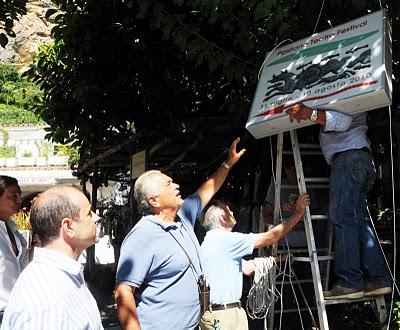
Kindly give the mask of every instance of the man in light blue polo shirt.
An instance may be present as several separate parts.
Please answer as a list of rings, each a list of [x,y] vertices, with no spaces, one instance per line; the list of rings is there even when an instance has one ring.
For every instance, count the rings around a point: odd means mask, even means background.
[[[231,144],[227,160],[198,189],[195,194],[184,200],[181,197],[178,184],[174,183],[171,178],[159,171],[147,171],[138,178],[134,187],[134,195],[140,209],[143,213],[142,219],[138,222],[125,239],[122,245],[117,271],[117,284],[115,294],[120,322],[125,329],[194,329],[198,324],[200,313],[200,303],[197,283],[202,271],[200,260],[200,248],[193,230],[196,218],[200,215],[202,209],[222,185],[230,169],[240,158],[244,154],[245,148],[237,153],[236,148],[239,138]]]
[[[329,220],[333,225],[335,234],[334,261],[334,266],[337,282],[330,291],[323,292],[325,299],[334,299],[345,298],[350,299],[387,294],[391,292],[391,278],[388,271],[378,242],[368,224],[367,217],[367,194],[371,189],[375,180],[376,174],[369,141],[366,135],[367,129],[366,112],[353,116],[336,111],[328,111],[321,109],[311,109],[300,102],[287,109],[291,120],[310,120],[320,125],[320,142],[321,148],[327,162],[331,166],[330,187]]]
[[[201,247],[201,253],[205,277],[210,286],[210,309],[203,314],[200,323],[201,330],[213,330],[218,325],[221,330],[248,330],[248,324],[245,310],[241,306],[240,300],[242,293],[243,274],[248,275],[255,271],[252,261],[241,260],[244,256],[252,254],[254,248],[259,248],[275,244],[297,224],[302,220],[306,206],[310,204],[310,200],[308,194],[303,194],[297,199],[295,212],[287,219],[267,232],[255,234],[251,233],[245,234],[232,231],[236,224],[236,220],[228,205],[218,200],[214,200],[209,204],[202,220],[202,225],[208,230]]]

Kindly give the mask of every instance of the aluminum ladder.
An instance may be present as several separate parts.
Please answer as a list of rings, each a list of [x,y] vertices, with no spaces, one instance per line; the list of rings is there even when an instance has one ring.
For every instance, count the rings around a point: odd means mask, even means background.
[[[358,299],[345,299],[325,300],[323,294],[323,289],[319,261],[327,261],[326,276],[324,280],[324,289],[327,289],[329,278],[330,265],[332,246],[332,229],[328,236],[328,256],[318,256],[311,220],[322,216],[311,217],[309,206],[305,208],[304,225],[307,242],[308,257],[295,257],[295,261],[306,262],[310,262],[314,291],[316,308],[318,312],[318,320],[319,322],[318,329],[323,330],[329,330],[329,326],[326,308],[327,305],[349,303],[371,300],[375,301],[378,316],[382,326],[387,318],[387,311],[384,296],[370,297],[365,297]],[[279,133],[277,139],[277,153],[276,166],[275,187],[274,220],[279,219],[281,181],[283,146],[283,133]],[[296,171],[297,175],[298,187],[300,194],[306,191],[306,182],[304,175],[298,139],[296,130],[291,130],[290,135],[291,143]],[[274,304],[272,304],[264,323],[266,329],[273,330],[275,309]],[[277,255],[278,249],[277,244],[272,247],[272,255]],[[276,274],[276,267],[272,268],[274,279]],[[274,283],[272,288],[274,293],[276,284]]]

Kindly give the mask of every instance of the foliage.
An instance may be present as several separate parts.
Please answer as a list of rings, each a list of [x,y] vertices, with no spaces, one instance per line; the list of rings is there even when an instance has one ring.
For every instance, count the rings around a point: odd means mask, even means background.
[[[29,81],[24,77],[21,76],[13,65],[0,65],[0,104],[13,105],[17,107],[27,109],[31,108],[40,102],[41,96],[41,91],[37,85]]]
[[[30,213],[22,210],[21,210],[15,215],[14,216],[14,221],[16,222],[18,230],[31,230],[32,228],[30,222]]]
[[[35,144],[37,148],[39,155],[39,157],[47,157],[53,153],[53,149],[54,149],[53,143],[47,140],[44,140],[40,141],[36,141]]]
[[[393,313],[393,320],[396,325],[396,328],[399,329],[400,327],[400,301],[396,301],[394,302]]]
[[[17,71],[14,66],[10,65],[6,65],[2,64],[4,65],[0,65],[0,86],[1,86],[6,82],[17,82],[19,79],[19,75]]]
[[[33,112],[11,105],[0,104],[0,125],[10,125],[33,124],[45,124],[43,120],[36,116]]]
[[[32,157],[32,152],[30,151],[24,151],[22,155],[22,157]]]
[[[26,13],[26,4],[29,0],[0,0],[0,46],[5,47],[8,41],[8,37],[14,37],[15,33],[12,30],[15,21],[22,15]]]
[[[1,146],[0,149],[0,158],[15,158],[16,156],[16,147],[14,146]]]
[[[68,162],[71,167],[78,163],[79,159],[79,149],[78,147],[74,147],[70,145],[57,145],[57,155],[68,156]]]
[[[162,130],[177,127],[182,120],[204,116],[223,116],[229,113],[236,114],[237,121],[245,122],[257,82],[257,74],[266,53],[281,41],[290,38],[295,40],[312,34],[321,3],[301,0],[280,1],[272,0],[257,1],[251,0],[238,1],[214,0],[205,1],[117,0],[112,2],[105,0],[53,0],[60,10],[50,9],[46,16],[54,16],[55,26],[52,31],[56,43],[42,48],[28,75],[39,84],[44,93],[44,106],[36,110],[51,127],[50,136],[58,143],[73,143],[82,147],[82,153],[86,152],[94,145],[119,142],[131,134],[130,126],[133,121],[138,130]],[[321,30],[379,9],[377,1],[353,1],[331,0],[326,2],[317,31]],[[399,15],[399,4],[393,0],[385,2],[395,16]]]
[[[9,135],[8,131],[4,128],[1,128],[0,126],[0,132],[3,136],[2,137],[2,145],[0,148],[0,158],[8,158],[15,157],[16,153],[16,147],[14,146],[9,146],[7,145],[9,137]]]

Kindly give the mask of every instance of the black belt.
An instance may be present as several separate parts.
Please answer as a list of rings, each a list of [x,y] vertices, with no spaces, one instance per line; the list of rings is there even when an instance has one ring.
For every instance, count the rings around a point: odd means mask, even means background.
[[[210,310],[213,311],[229,309],[234,308],[241,308],[241,302],[232,302],[234,303],[222,304],[214,304],[210,305]]]
[[[361,151],[366,152],[370,154],[371,154],[371,152],[369,148],[367,147],[362,147],[364,148],[352,149],[346,150],[335,153],[332,158],[336,157],[341,154],[344,153],[354,151]]]

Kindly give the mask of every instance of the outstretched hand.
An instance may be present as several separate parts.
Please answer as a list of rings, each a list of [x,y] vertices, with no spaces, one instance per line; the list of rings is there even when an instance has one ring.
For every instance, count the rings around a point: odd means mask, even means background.
[[[240,141],[240,137],[237,137],[232,143],[229,150],[227,161],[226,161],[228,165],[232,166],[236,164],[244,153],[246,152],[246,149],[244,148],[237,152],[237,145]]]
[[[305,105],[301,102],[299,102],[289,107],[286,112],[289,114],[290,118],[290,122],[293,122],[294,118],[298,123],[302,120],[309,120],[311,116],[312,112],[312,109]]]
[[[298,198],[296,202],[296,209],[295,213],[296,213],[303,216],[305,212],[306,206],[309,206],[310,204],[310,196],[305,192],[306,193],[302,193]]]

